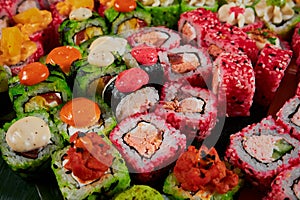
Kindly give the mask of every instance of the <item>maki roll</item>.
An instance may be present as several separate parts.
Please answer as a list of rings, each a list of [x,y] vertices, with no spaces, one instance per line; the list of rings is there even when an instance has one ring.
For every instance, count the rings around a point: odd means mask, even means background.
[[[209,52],[211,47],[217,47],[223,51],[238,54],[245,54],[251,59],[252,63],[256,63],[257,58],[259,51],[255,41],[249,38],[249,36],[241,29],[235,26],[226,23],[222,25],[213,27],[214,28],[209,29],[205,35],[204,40]]]
[[[276,33],[282,37],[287,39],[295,26],[300,20],[299,10],[297,8],[297,3],[291,0],[278,1],[274,1],[260,0],[254,6],[255,11],[257,15],[265,24],[268,28]]]
[[[113,7],[109,8],[104,11],[104,14],[106,18],[111,24],[111,34],[115,35],[116,34],[125,34],[138,29],[146,27],[151,25],[151,21],[152,19],[151,14],[146,11],[138,6],[133,10],[125,12],[120,11],[120,12]]]
[[[275,93],[279,86],[284,75],[284,73],[288,66],[291,60],[293,54],[291,50],[286,50],[267,44],[261,51],[258,57],[257,63],[254,68],[255,75],[256,89],[254,99],[255,102],[265,107],[269,106],[275,94]]]
[[[212,84],[213,92],[217,95],[219,107],[218,105],[219,112],[217,114],[222,115],[226,114],[226,115],[231,117],[236,116],[250,116],[250,109],[252,105],[255,89],[255,80],[254,71],[250,59],[246,55],[223,52],[217,58],[214,62],[213,77],[213,82]]]
[[[155,106],[159,100],[159,89],[157,85],[149,83],[149,75],[143,70],[139,68],[131,68],[120,73],[116,78],[114,83],[114,87],[111,94],[111,99],[110,104],[113,111],[116,117],[117,121],[120,121],[128,117],[137,113],[147,113],[153,111]]]
[[[278,173],[299,162],[299,141],[293,138],[281,127],[276,124],[274,119],[270,116],[257,123],[244,128],[240,131],[230,136],[230,143],[225,153],[225,156],[232,165],[241,169],[246,175],[247,179],[255,185],[258,185],[263,188],[269,187],[272,181]]]
[[[144,177],[143,182],[150,182],[153,180],[151,174],[161,172],[163,168],[165,169],[178,158],[178,157],[184,150],[186,146],[186,137],[177,130],[169,125],[166,121],[157,116],[153,112],[148,114],[136,114],[121,121],[112,131],[109,137],[112,142],[123,156],[131,173]],[[155,176],[161,177],[161,175],[157,175]]]
[[[36,178],[41,173],[45,171],[50,165],[50,157],[53,152],[63,147],[63,141],[60,135],[57,128],[47,112],[42,111],[38,111],[33,113],[27,113],[16,118],[10,122],[5,124],[0,131],[0,146],[3,158],[11,169],[24,178]]]
[[[119,194],[115,197],[112,199],[117,200],[133,199],[138,200],[164,200],[164,197],[155,189],[147,185],[133,185],[132,187]]]
[[[44,65],[38,62],[34,62],[27,65],[21,70],[18,76],[12,77],[9,81],[9,95],[12,102],[17,115],[24,113],[30,112],[43,109],[49,111],[49,112],[58,106],[68,101],[71,97],[72,93],[66,81],[65,77],[62,72],[50,70]]]
[[[68,18],[62,22],[58,30],[60,37],[61,44],[64,45],[77,46],[81,47],[83,51],[86,51],[88,46],[90,45],[93,40],[99,36],[108,34],[108,29],[104,18],[100,16],[96,13],[86,8],[81,8],[85,10],[82,11],[78,9],[73,11],[70,15],[73,14],[71,18]],[[82,14],[83,18],[80,18]]]
[[[196,0],[182,0],[180,4],[182,13],[185,12],[198,9],[199,8],[203,8],[210,11],[215,12],[217,11],[219,6],[219,2],[215,0],[208,0],[204,1]]]
[[[199,150],[194,146],[189,146],[186,152],[181,155],[176,162],[173,172],[167,177],[164,183],[163,190],[170,198],[179,200],[190,199],[194,200],[199,199],[232,199],[239,189],[241,181],[239,181],[238,175],[232,171],[226,168],[225,162],[221,161],[217,152],[213,147],[209,149],[205,146],[201,146]]]
[[[75,96],[83,96],[89,98],[94,98],[95,100],[98,98],[102,98],[104,89],[109,82],[109,81],[127,68],[126,61],[127,41],[123,38],[108,36],[103,36],[98,38],[91,44],[89,52],[87,57],[82,59],[78,60],[72,64],[71,71],[72,77],[74,77],[73,94]]]
[[[52,156],[52,164],[51,166],[56,178],[60,190],[65,200],[66,199],[109,199],[116,194],[126,189],[130,184],[130,180],[129,173],[124,161],[117,150],[112,146],[109,140],[105,135],[94,132],[86,132],[88,133],[77,132],[70,138],[71,145],[66,147],[60,151],[56,151]]]
[[[131,46],[134,47],[138,46],[143,44],[151,47],[155,47],[159,50],[168,50],[179,46],[181,41],[181,38],[179,34],[173,30],[163,27],[151,27],[147,28],[144,28],[136,31],[130,34],[127,38],[128,41]]]
[[[151,18],[152,18],[151,22],[151,26],[164,26],[170,28],[177,28],[177,23],[179,18],[180,12],[180,5],[179,0],[163,1],[156,1],[142,0],[137,1],[139,2],[141,6],[146,12],[151,13]]]
[[[168,81],[188,81],[192,86],[205,87],[211,87],[212,69],[213,68],[211,59],[209,55],[206,50],[207,49],[194,47],[190,45],[183,45],[185,46],[180,46],[164,52],[161,52],[159,55],[160,61],[164,68],[165,77],[166,77]]]
[[[276,114],[277,118],[277,123],[284,127],[286,130],[286,131],[290,133],[290,135],[300,140],[300,125],[299,121],[300,111],[299,109],[300,105],[300,100],[298,95],[295,95],[295,96],[289,99]]]
[[[272,200],[293,199],[298,199],[299,195],[299,187],[300,169],[300,165],[298,164],[285,170],[278,174],[274,180],[273,180],[270,188],[271,188],[266,197],[262,198],[265,200]]]
[[[196,46],[201,47],[207,47],[206,43],[203,41],[204,37],[209,29],[219,25],[221,24],[217,16],[217,14],[211,11],[207,10],[203,8],[198,8],[198,9],[182,13],[178,22],[178,32],[182,34],[183,40],[186,43],[190,43]]]
[[[187,142],[192,142],[195,138],[197,141],[201,141],[206,138],[210,134],[216,123],[217,113],[217,100],[214,94],[207,89],[193,87],[189,85],[185,85],[177,82],[171,82],[165,84],[162,90],[162,96],[158,107],[155,112],[163,118],[174,127],[179,130],[187,136]]]
[[[54,119],[56,124],[59,129],[61,134],[66,141],[70,141],[70,137],[74,134],[79,131],[83,133],[89,132],[91,131],[100,133],[106,135],[108,135],[111,130],[115,127],[116,123],[115,117],[113,115],[110,108],[102,101],[95,102],[91,100],[84,97],[77,97],[69,101],[54,115]]]

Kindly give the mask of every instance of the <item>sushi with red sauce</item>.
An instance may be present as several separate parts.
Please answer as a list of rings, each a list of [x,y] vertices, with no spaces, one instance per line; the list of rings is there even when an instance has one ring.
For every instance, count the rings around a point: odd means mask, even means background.
[[[189,146],[188,148],[178,159],[172,173],[167,177],[164,183],[163,190],[171,199],[181,200],[186,199],[233,199],[235,195],[241,186],[241,182],[237,174],[226,167],[225,162],[220,159],[218,154],[214,147],[209,149],[205,146],[201,146],[198,150],[195,146]]]
[[[112,145],[107,137],[102,134],[99,135],[95,132],[86,132],[88,133],[77,132],[70,139],[71,144],[63,149],[55,152],[52,156],[52,161],[51,166],[56,178],[59,188],[64,199],[85,199],[89,198],[106,199],[110,199],[116,194],[126,189],[130,186],[130,181],[129,173],[124,160],[116,149]]]

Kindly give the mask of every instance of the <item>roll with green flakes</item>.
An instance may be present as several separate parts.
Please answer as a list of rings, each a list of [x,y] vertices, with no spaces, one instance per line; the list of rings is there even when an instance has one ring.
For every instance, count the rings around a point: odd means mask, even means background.
[[[84,133],[78,132],[71,137],[71,145],[66,147],[63,149],[54,153],[52,157],[52,169],[55,175],[60,190],[65,200],[66,199],[110,199],[115,195],[127,189],[130,185],[130,176],[124,160],[116,149],[112,145],[108,138],[102,134],[99,135],[94,132]],[[82,159],[82,154],[85,154],[85,163]]]
[[[63,73],[58,71],[53,70],[49,70],[50,74],[46,80],[41,82],[34,85],[29,86],[21,84],[18,76],[12,77],[9,81],[9,89],[8,91],[10,99],[13,105],[13,108],[18,116],[24,113],[32,112],[38,110],[45,110],[49,112],[55,112],[55,110],[58,106],[63,104],[68,101],[72,97],[72,93],[70,88],[66,81],[66,79]]]
[[[188,11],[194,10],[198,8],[204,8],[213,12],[217,12],[219,5],[219,1],[217,0],[204,0],[204,1],[199,0],[193,1],[195,0],[182,0],[180,4],[181,8],[181,13]]]
[[[156,1],[155,2],[150,0],[139,0],[138,2],[139,4],[146,12],[151,13],[152,20],[151,21],[151,26],[165,26],[165,27],[177,29],[177,23],[179,19],[180,11],[180,5],[179,0]]]
[[[50,168],[50,157],[53,152],[64,147],[63,141],[54,122],[50,118],[49,114],[44,111],[38,111],[33,113],[27,113],[14,119],[10,122],[5,124],[1,130],[0,128],[0,147],[3,158],[10,168],[22,177],[28,179],[37,178],[41,173]]]
[[[143,185],[135,185],[133,186],[127,190],[119,194],[114,198],[112,199],[117,200],[156,200],[164,200],[163,196],[155,189],[150,187],[151,186]]]
[[[112,130],[117,124],[116,118],[114,116],[112,112],[110,107],[100,98],[98,98],[97,100],[96,98],[97,104],[98,104],[101,111],[101,113],[99,121],[95,124],[89,127],[75,127],[67,124],[63,122],[60,118],[60,113],[59,111],[54,114],[53,117],[55,123],[58,128],[60,133],[64,140],[68,143],[70,142],[70,137],[74,134],[79,131],[84,133],[91,132],[91,131],[99,133],[99,134],[108,136],[109,134]]]
[[[150,13],[149,13],[140,7],[138,6],[134,11],[128,12],[119,12],[117,11],[112,7],[106,10],[105,10],[104,14],[105,16],[111,24],[111,34],[119,34],[128,32],[136,30],[136,29],[146,27],[151,25],[152,18]]]
[[[280,1],[272,0],[260,0],[254,5],[254,9],[258,18],[264,22],[266,26],[267,27],[272,31],[273,31],[285,39],[286,39],[290,36],[291,32],[297,23],[300,22],[299,8],[295,1],[291,0],[284,0]]]
[[[99,36],[108,34],[108,27],[107,27],[105,19],[95,12],[93,12],[91,16],[89,18],[82,20],[71,19],[69,18],[63,21],[61,25],[59,27],[58,31],[60,35],[60,41],[62,45],[80,46],[83,51],[84,51],[95,38]]]

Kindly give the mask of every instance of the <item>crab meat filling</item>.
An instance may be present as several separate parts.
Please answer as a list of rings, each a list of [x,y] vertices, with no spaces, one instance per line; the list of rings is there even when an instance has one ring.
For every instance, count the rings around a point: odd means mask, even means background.
[[[143,157],[147,158],[151,158],[160,147],[162,143],[163,136],[163,132],[156,127],[152,124],[148,122],[139,122],[136,127],[135,127],[130,131],[124,135],[123,139],[127,145],[134,149],[135,150]]]
[[[130,30],[134,30],[148,26],[147,25],[147,23],[143,20],[136,18],[132,18],[130,19],[125,21],[121,24],[119,26],[117,30],[117,33],[123,33]]]
[[[183,26],[182,25],[181,33],[182,33],[185,40],[185,42],[189,43],[194,40],[195,42],[196,40],[196,38],[197,36],[195,28],[188,22],[185,22]]]
[[[103,31],[101,27],[96,27],[92,26],[80,31],[75,34],[73,39],[75,44],[78,45],[79,45],[88,40],[89,39],[94,38],[92,37],[103,35]]]
[[[279,159],[287,153],[290,152],[293,148],[294,147],[290,144],[283,138],[279,136],[269,135],[254,135],[244,140],[243,143],[244,148],[248,154],[249,154],[254,158],[263,163],[270,163],[275,161]]]
[[[296,126],[300,126],[300,108],[299,110],[300,105],[298,105],[296,111],[289,116],[290,119],[292,123],[296,125]]]
[[[168,57],[171,64],[172,71],[176,73],[181,74],[187,73],[196,70],[201,64],[199,58],[196,53],[192,53],[181,53],[171,54],[173,53],[168,54]]]
[[[176,112],[189,113],[204,113],[205,106],[205,102],[203,99],[195,97],[188,97],[190,98],[186,98],[180,101],[179,101],[175,99],[173,101],[165,103],[164,108],[176,111]]]
[[[298,200],[299,198],[300,200],[300,184],[299,179],[298,179],[294,181],[294,185],[293,183],[292,189],[294,193]]]
[[[43,119],[36,117],[32,116],[28,116],[18,120],[10,126],[6,134],[6,141],[9,146],[12,150],[25,157],[34,159],[38,157],[39,151],[45,146],[51,143],[51,132],[49,127],[47,123]]]
[[[49,93],[39,94],[36,96],[32,97],[24,104],[24,108],[25,112],[30,112],[41,109],[49,110],[61,104],[62,104],[62,100],[61,95],[60,93],[51,92]]]
[[[146,45],[159,47],[163,45],[170,37],[170,35],[168,33],[159,31],[149,31],[151,32],[147,32],[140,35],[134,39],[136,43],[141,44],[146,44]]]

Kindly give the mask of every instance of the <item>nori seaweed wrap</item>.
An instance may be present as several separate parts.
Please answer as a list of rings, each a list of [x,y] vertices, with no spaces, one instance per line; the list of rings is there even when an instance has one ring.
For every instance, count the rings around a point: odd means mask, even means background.
[[[123,159],[120,154],[112,145],[108,138],[102,134],[99,135],[94,132],[86,133],[79,132],[71,137],[71,145],[70,145],[52,155],[52,169],[56,177],[61,193],[65,199],[88,199],[92,198],[103,199],[109,199],[114,195],[126,189],[130,184],[130,178],[128,170]],[[86,162],[84,162],[80,157],[85,154]],[[85,142],[89,142],[91,145],[85,145]]]
[[[0,147],[3,158],[12,170],[18,173],[21,177],[28,178],[35,178],[39,174],[45,171],[49,167],[50,169],[50,158],[52,153],[57,150],[63,148],[63,141],[54,122],[50,118],[49,114],[43,110],[31,113],[26,113],[5,124],[1,130],[0,128]]]
[[[153,2],[146,0],[141,0],[137,2],[139,3],[139,4],[146,12],[151,13],[152,20],[151,21],[151,26],[165,26],[165,27],[177,29],[177,23],[179,19],[180,11],[180,5],[179,0],[161,1],[156,2],[152,1]]]
[[[151,14],[144,10],[139,7],[137,7],[134,11],[128,12],[119,12],[114,9],[115,8],[110,8],[104,11],[105,16],[111,24],[111,34],[118,34],[125,33],[130,31],[148,26],[150,26],[152,18],[151,19]]]
[[[107,27],[105,19],[97,14],[96,12],[93,12],[91,17],[87,19],[80,21],[79,21],[72,19],[67,19],[63,21],[58,30],[58,31],[60,35],[61,44],[63,45],[80,46],[83,50],[87,50],[86,49],[89,45],[97,36],[104,35],[108,34],[108,27]]]
[[[72,95],[72,93],[66,81],[64,74],[60,71],[53,70],[49,70],[50,74],[46,80],[36,84],[32,85],[27,85],[21,84],[18,76],[12,77],[9,81],[9,96],[13,104],[13,107],[17,115],[21,115],[23,113],[31,112],[37,110],[46,110],[50,112],[56,107],[64,103],[70,99]]]

